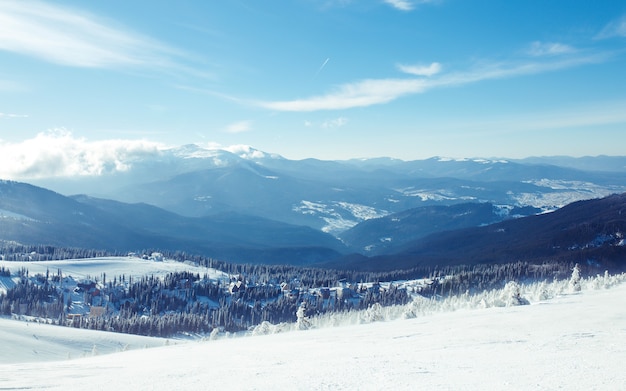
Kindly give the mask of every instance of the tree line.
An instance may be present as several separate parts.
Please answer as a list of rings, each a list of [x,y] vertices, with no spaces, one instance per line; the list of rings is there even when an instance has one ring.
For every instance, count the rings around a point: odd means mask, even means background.
[[[60,272],[30,277],[26,269],[18,269],[19,282],[0,296],[0,315],[18,314],[47,318],[59,324],[75,327],[163,337],[169,337],[177,333],[208,333],[216,329],[231,332],[246,330],[263,322],[278,323],[296,321],[296,313],[301,303],[306,303],[306,316],[368,308],[375,304],[384,306],[409,303],[412,294],[436,298],[503,287],[507,281],[539,281],[568,278],[574,265],[566,262],[551,262],[539,264],[524,262],[485,265],[437,267],[422,267],[384,272],[368,272],[279,265],[235,264],[181,252],[162,252],[167,258],[222,270],[233,277],[229,280],[212,280],[206,275],[187,272],[170,273],[162,278],[147,276],[133,280],[123,275],[109,278],[103,273],[97,286],[98,291],[85,287],[82,302],[92,305],[106,305],[107,311],[93,316],[73,316],[71,294],[63,285]],[[66,259],[121,255],[97,250],[57,248],[49,246],[24,246],[11,244],[0,248],[5,260],[18,260],[27,254],[32,258]],[[392,284],[385,290],[366,289],[359,283],[409,280],[424,279],[429,282],[418,292],[408,292]],[[323,298],[318,289],[336,287],[341,284],[350,285],[354,296],[347,298],[337,295]],[[602,272],[594,269],[594,263],[581,265],[581,271],[591,275]],[[240,281],[245,288],[233,292],[228,285]],[[280,283],[287,283],[297,292],[286,294]],[[10,276],[10,269],[1,267],[0,276]],[[151,249],[137,252],[141,255],[159,251]]]

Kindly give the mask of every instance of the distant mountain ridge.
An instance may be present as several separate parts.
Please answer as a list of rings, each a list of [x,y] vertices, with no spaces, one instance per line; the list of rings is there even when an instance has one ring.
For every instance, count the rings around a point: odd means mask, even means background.
[[[490,263],[562,261],[608,265],[614,269],[624,266],[626,258],[626,193],[573,203],[553,212],[522,217],[511,215],[514,210],[505,209],[509,215],[490,204],[465,204],[423,207],[369,221],[346,232],[346,241],[358,239],[365,243],[380,235],[394,234],[398,243],[386,249],[379,256],[347,255],[350,250],[334,237],[308,227],[291,225],[254,216],[231,213],[195,218],[182,216],[145,204],[127,204],[85,196],[66,197],[54,192],[24,183],[0,181],[0,240],[24,243],[124,251],[147,249],[189,252],[241,263],[271,263],[318,266],[360,270],[385,270],[467,264]],[[489,224],[491,218],[506,220]],[[404,220],[404,224],[383,226]]]
[[[552,211],[577,201],[595,199],[626,192],[626,170],[621,170],[626,158],[617,157],[500,159],[452,159],[439,157],[410,161],[386,158],[327,161],[313,159],[293,160],[245,146],[222,149],[209,149],[194,145],[187,145],[121,163],[125,170],[111,171],[99,176],[40,179],[31,183],[58,191],[74,189],[79,196],[62,195],[15,183],[3,182],[0,197],[1,234],[19,241],[109,249],[163,248],[202,253],[216,258],[246,262],[319,264],[343,259],[346,264],[369,257],[392,257],[407,253],[407,246],[460,229],[470,229],[508,219]],[[344,255],[354,253],[347,261]]]
[[[51,191],[24,183],[3,181],[0,185],[0,239],[24,243],[100,249],[115,251],[134,251],[140,249],[163,249],[203,254],[220,259],[254,263],[262,262],[275,263],[308,263],[335,258],[343,248],[342,244],[333,237],[307,227],[296,226],[257,217],[232,214],[201,218],[184,217],[146,204],[129,204],[83,196],[66,197]]]
[[[370,257],[349,257],[335,262],[347,268],[370,270],[404,269],[419,266],[444,267],[450,265],[473,265],[480,264],[522,262],[539,263],[551,261],[562,261],[585,264],[589,264],[614,270],[626,270],[626,192],[603,198],[576,202],[553,212],[504,221],[485,226],[438,232],[405,244],[401,250],[393,254]]]
[[[601,197],[626,191],[626,170],[622,170],[625,158],[614,157],[580,158],[530,158],[526,160],[494,159],[454,159],[438,157],[412,161],[385,158],[326,161],[314,159],[292,160],[246,146],[237,146],[228,150],[204,148],[193,144],[161,151],[157,154],[123,163],[128,170],[104,174],[98,177],[76,177],[69,179],[41,179],[30,182],[66,194],[83,194],[130,203],[147,203],[188,217],[200,217],[230,212],[254,215],[291,224],[307,226],[336,235],[366,220],[424,206],[476,202],[515,207],[532,207],[544,210],[552,210],[578,200]]]
[[[400,251],[402,247],[410,242],[433,233],[492,224],[506,219],[523,217],[540,213],[539,209],[531,207],[515,207],[499,206],[488,203],[465,203],[450,205],[435,205],[415,208],[378,218],[367,220],[344,232],[339,235],[343,242],[353,250],[368,255],[381,255]]]

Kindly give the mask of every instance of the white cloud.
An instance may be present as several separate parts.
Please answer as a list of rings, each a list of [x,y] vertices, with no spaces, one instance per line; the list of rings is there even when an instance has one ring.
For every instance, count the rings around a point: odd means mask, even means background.
[[[622,17],[609,23],[596,35],[595,39],[603,39],[615,37],[626,37],[626,15],[623,15]]]
[[[383,0],[383,2],[401,11],[411,11],[415,9],[417,5],[424,4],[433,3],[438,0]]]
[[[237,145],[233,145],[226,147],[220,148],[226,151],[230,152],[244,159],[260,159],[266,157],[265,153],[254,148],[248,145],[239,144]]]
[[[358,82],[341,85],[335,91],[325,95],[308,98],[289,101],[257,102],[259,106],[274,110],[299,112],[325,110],[332,110],[371,106],[372,105],[386,103],[404,95],[417,93],[425,91],[425,84],[423,80],[419,79],[367,79]]]
[[[239,121],[228,125],[224,130],[225,132],[230,133],[240,133],[249,131],[252,129],[252,125],[251,121]]]
[[[207,146],[204,148],[211,150],[218,150],[223,149],[223,147],[220,143],[212,141],[210,141],[204,144]]]
[[[429,77],[434,75],[440,72],[442,68],[440,63],[434,62],[427,66],[421,65],[408,65],[398,64],[397,67],[401,72],[417,76],[424,76]]]
[[[527,54],[537,57],[546,56],[550,56],[567,54],[572,53],[576,51],[576,49],[568,45],[559,43],[547,42],[542,42],[536,41],[532,43],[527,51]]]
[[[42,59],[54,63],[68,66],[104,68],[135,67],[154,67],[184,69],[173,59],[183,54],[175,50],[151,39],[132,32],[126,31],[110,22],[101,21],[93,15],[78,11],[74,9],[36,1],[21,1],[5,0],[0,2],[0,49]]]
[[[321,124],[322,129],[323,128],[332,128],[341,127],[347,124],[348,123],[348,119],[344,117],[339,117],[337,118],[325,121]]]
[[[402,11],[409,11],[414,9],[414,5],[409,1],[405,0],[384,0],[385,3],[390,5],[395,8]]]
[[[428,78],[406,78],[368,79],[340,85],[328,94],[286,101],[258,101],[252,103],[258,106],[277,111],[306,112],[325,110],[336,110],[370,106],[387,103],[404,96],[423,93],[430,89],[442,87],[457,86],[487,80],[508,78],[541,73],[606,61],[610,54],[606,53],[599,53],[587,55],[554,59],[550,57],[533,61],[518,62],[486,63],[480,64],[473,69],[464,71],[444,74]]]
[[[0,142],[0,178],[19,180],[52,177],[89,176],[128,170],[136,159],[150,155],[156,155],[163,146],[157,143],[139,140],[122,140],[90,141],[73,137],[71,133],[62,129],[39,134],[35,137],[18,143]]]

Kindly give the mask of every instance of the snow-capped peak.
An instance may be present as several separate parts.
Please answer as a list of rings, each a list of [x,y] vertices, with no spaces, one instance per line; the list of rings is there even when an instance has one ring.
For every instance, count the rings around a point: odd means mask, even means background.
[[[216,150],[207,149],[200,146],[196,144],[187,144],[170,150],[175,156],[185,158],[211,158],[216,156]]]
[[[259,150],[252,147],[248,145],[242,144],[234,145],[221,148],[224,150],[234,154],[244,159],[249,160],[256,160],[269,158],[274,159],[279,159],[282,157],[277,154],[270,154]]]

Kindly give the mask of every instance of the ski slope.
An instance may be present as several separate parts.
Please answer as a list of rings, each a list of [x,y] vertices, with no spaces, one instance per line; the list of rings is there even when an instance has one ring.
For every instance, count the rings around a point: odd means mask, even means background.
[[[214,389],[266,390],[271,389],[314,390],[411,390],[423,388],[441,390],[595,390],[622,390],[626,382],[626,342],[626,283],[608,289],[595,286],[576,293],[565,293],[549,300],[535,302],[527,306],[466,309],[390,321],[288,332],[266,335],[193,342],[68,360],[5,364],[0,365],[0,384],[2,389],[32,389],[63,390],[88,388],[92,390],[131,389],[139,390]],[[33,349],[26,340],[22,349]]]

